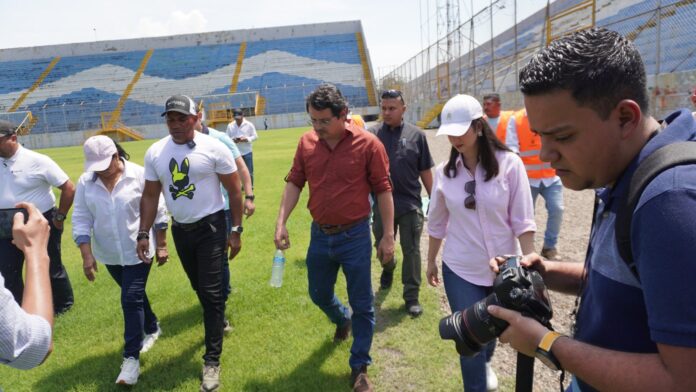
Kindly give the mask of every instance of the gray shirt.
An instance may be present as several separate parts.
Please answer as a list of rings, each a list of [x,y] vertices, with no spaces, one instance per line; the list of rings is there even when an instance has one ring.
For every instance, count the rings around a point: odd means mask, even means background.
[[[393,186],[394,211],[396,217],[405,213],[422,208],[421,193],[420,172],[432,168],[434,164],[430,152],[425,134],[416,126],[405,122],[399,127],[391,128],[385,124],[379,122],[368,130],[377,136],[385,147],[389,160],[390,174]]]

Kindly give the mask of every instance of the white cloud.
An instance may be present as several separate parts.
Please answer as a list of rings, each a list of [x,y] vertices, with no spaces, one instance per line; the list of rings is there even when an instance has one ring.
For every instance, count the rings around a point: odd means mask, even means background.
[[[208,21],[200,10],[195,9],[188,12],[179,10],[173,11],[165,21],[155,20],[151,18],[147,17],[140,18],[138,22],[138,31],[137,35],[146,37],[151,36],[158,36],[180,34],[196,33],[205,31]]]

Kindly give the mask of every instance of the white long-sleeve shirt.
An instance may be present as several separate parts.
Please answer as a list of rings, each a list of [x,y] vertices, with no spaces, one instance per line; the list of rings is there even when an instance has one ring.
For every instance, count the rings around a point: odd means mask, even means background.
[[[73,232],[73,238],[78,245],[82,243],[89,242],[91,237],[92,251],[95,259],[105,264],[118,265],[135,265],[141,262],[137,255],[136,248],[140,217],[140,202],[145,182],[143,167],[128,161],[124,161],[124,170],[112,192],[108,191],[103,183],[94,172],[87,172],[82,174],[78,182],[74,201],[72,218]],[[164,199],[160,193],[160,198],[155,221],[155,228],[166,226],[169,220],[166,209]],[[150,240],[150,255],[154,255],[155,240]]]
[[[243,137],[247,138],[248,142],[238,142],[237,146],[240,151],[242,155],[246,155],[252,152],[252,144],[258,137],[257,132],[255,127],[252,123],[245,119],[241,122],[241,125],[237,125],[236,121],[229,122],[226,132],[229,137],[234,140],[236,138]]]
[[[4,279],[0,273],[0,363],[19,369],[30,369],[39,365],[45,358],[50,347],[52,331],[49,322],[41,316],[26,313],[17,303],[10,291],[5,288]]]

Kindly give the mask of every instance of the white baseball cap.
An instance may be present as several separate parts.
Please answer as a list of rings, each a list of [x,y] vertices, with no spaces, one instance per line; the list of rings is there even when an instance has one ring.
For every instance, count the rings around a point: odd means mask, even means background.
[[[85,172],[93,172],[102,171],[108,168],[111,162],[113,155],[117,153],[117,149],[113,140],[106,136],[102,135],[89,137],[84,143],[83,147],[85,159]]]
[[[467,132],[470,127],[472,121],[483,117],[483,110],[481,104],[474,97],[462,94],[458,94],[447,101],[442,110],[441,115],[441,125],[437,132],[436,136],[445,135],[456,136],[454,137],[463,136]]]

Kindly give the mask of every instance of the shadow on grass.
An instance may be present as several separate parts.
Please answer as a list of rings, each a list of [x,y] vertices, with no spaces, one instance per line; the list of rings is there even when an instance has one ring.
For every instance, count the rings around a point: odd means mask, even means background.
[[[148,369],[140,376],[138,384],[132,389],[149,390],[172,390],[178,385],[191,379],[197,379],[201,371],[202,359],[192,357],[203,344],[203,329],[200,305],[193,305],[187,309],[177,313],[169,315],[160,320],[163,330],[162,341],[169,339],[175,339],[177,335],[191,328],[200,327],[201,331],[201,337],[200,342],[177,350],[179,354],[162,362],[157,361],[156,366]],[[115,352],[86,357],[77,362],[73,362],[69,367],[57,369],[34,385],[35,391],[44,392],[52,392],[61,390],[79,390],[83,387],[99,391],[110,390],[127,390],[114,384],[119,373],[122,360],[122,351]],[[147,367],[148,353],[141,356],[141,367]],[[157,354],[156,345],[152,353]],[[166,368],[166,372],[161,371]]]
[[[375,314],[376,318],[375,333],[379,333],[383,332],[389,328],[397,325],[401,323],[403,319],[407,317],[407,315],[404,307],[402,306],[398,308],[385,308],[382,306],[384,301],[391,290],[390,288],[386,289],[379,289],[375,294]]]
[[[332,353],[337,346],[331,341],[327,341],[312,354],[309,358],[299,365],[290,373],[271,381],[263,380],[250,380],[243,389],[245,391],[302,391],[312,390],[333,391],[349,390],[350,375],[347,369],[345,375],[337,375],[327,374],[320,371],[323,364]]]

